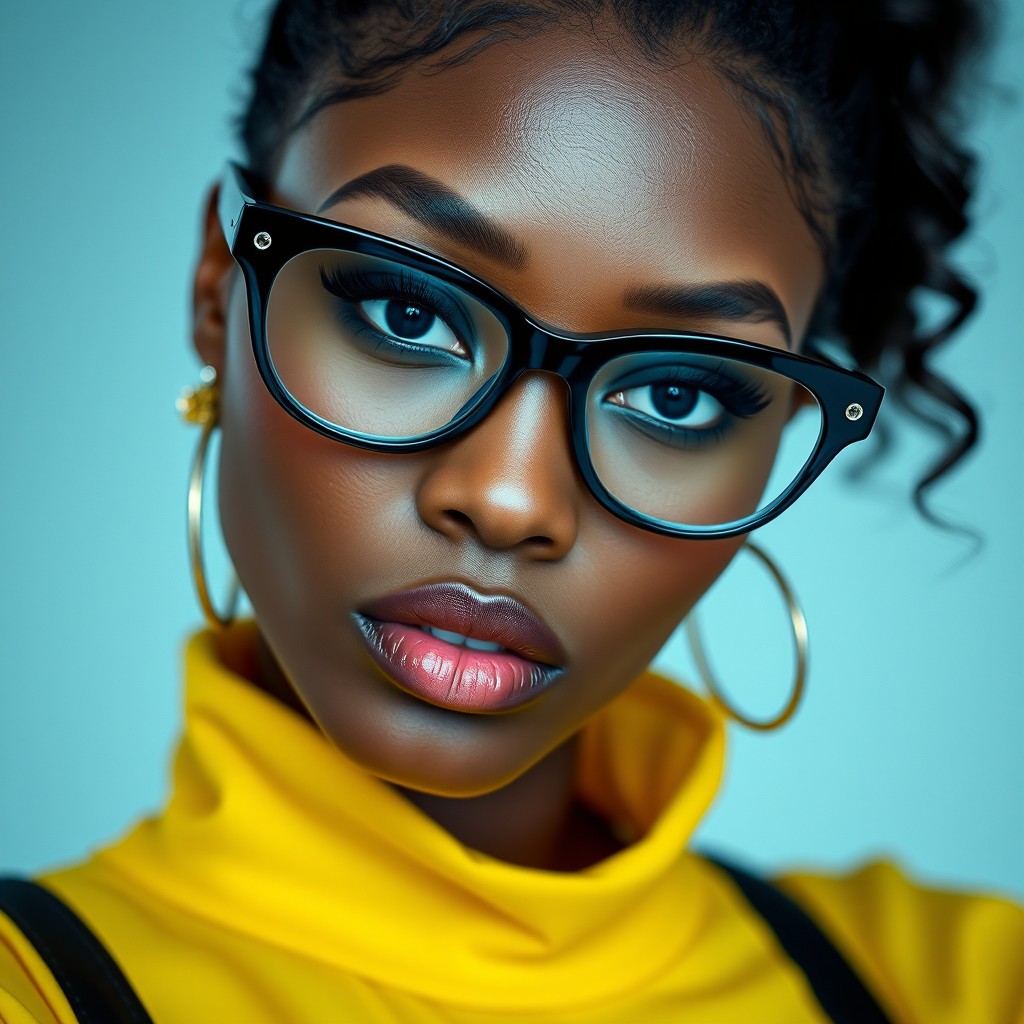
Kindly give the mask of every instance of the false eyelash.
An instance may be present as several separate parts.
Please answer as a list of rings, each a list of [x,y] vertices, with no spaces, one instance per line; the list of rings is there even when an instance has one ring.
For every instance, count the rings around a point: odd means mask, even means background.
[[[646,382],[631,383],[629,387],[641,387],[667,383],[677,383],[700,388],[707,391],[724,405],[731,414],[746,419],[758,414],[771,404],[772,398],[765,390],[753,382],[739,379],[719,364],[719,367],[703,369],[679,367],[656,368],[659,374]]]
[[[420,278],[401,272],[386,271],[342,270],[337,267],[328,268],[321,264],[319,269],[322,286],[330,293],[346,301],[354,303],[376,299],[397,299],[410,301],[424,307],[442,319],[460,335],[465,332],[457,330],[456,325],[465,322],[465,315],[449,297],[433,290]]]

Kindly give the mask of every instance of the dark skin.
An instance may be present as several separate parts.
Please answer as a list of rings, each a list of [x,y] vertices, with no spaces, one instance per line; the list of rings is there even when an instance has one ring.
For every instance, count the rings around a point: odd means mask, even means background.
[[[262,644],[240,671],[312,723],[353,762],[403,791],[417,806],[465,844],[512,863],[557,870],[581,869],[620,848],[608,825],[573,798],[574,737],[589,717],[629,686],[732,558],[742,540],[687,542],[626,525],[596,503],[580,479],[568,441],[565,387],[545,372],[524,375],[481,425],[454,442],[412,456],[369,453],[321,437],[290,418],[267,392],[253,361],[240,278],[210,205],[195,283],[195,347],[217,369],[222,389],[221,518],[231,557],[256,612]],[[383,197],[359,195],[330,206],[321,215],[434,250],[487,280],[543,321],[577,332],[641,328],[693,329],[785,348],[780,325],[765,317],[725,318],[638,310],[627,294],[632,287],[758,280],[776,292],[796,339],[803,336],[823,280],[822,258],[760,130],[709,64],[697,60],[666,71],[649,65],[622,39],[614,45],[554,33],[493,46],[465,65],[427,76],[417,66],[384,95],[327,107],[284,143],[269,201],[313,213],[341,185],[376,168],[404,164],[446,183],[514,238],[522,258],[514,265],[427,226]],[[569,654],[565,676],[538,698],[505,713],[475,714],[441,708],[401,689],[371,664],[349,614],[369,599],[420,583],[462,580],[482,593],[514,595],[548,623]]]

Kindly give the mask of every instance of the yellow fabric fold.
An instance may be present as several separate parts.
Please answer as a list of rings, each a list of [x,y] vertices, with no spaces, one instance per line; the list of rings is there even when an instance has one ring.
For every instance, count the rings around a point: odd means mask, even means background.
[[[696,697],[662,677],[645,674],[585,729],[579,768],[581,794],[597,808],[628,819],[644,837],[614,857],[579,873],[555,873],[513,866],[466,848],[393,789],[352,764],[309,723],[219,665],[210,633],[195,637],[187,651],[186,730],[175,760],[173,795],[163,815],[141,823],[126,839],[97,856],[98,863],[168,902],[336,967],[435,1000],[453,999],[482,1008],[530,1010],[588,1004],[636,989],[683,957],[705,912],[682,851],[718,787],[723,757],[723,726]],[[443,950],[435,944],[438,921],[446,922]]]
[[[397,792],[348,761],[314,726],[225,667],[212,635],[200,632],[186,647],[185,728],[175,753],[171,794],[165,807],[92,857],[39,877],[80,915],[114,955],[156,1022],[288,1024],[480,1024],[491,1021],[555,1024],[675,1024],[686,1019],[708,1024],[824,1024],[825,1019],[804,978],[728,879],[686,847],[720,783],[724,754],[723,722],[701,699],[663,678],[648,672],[586,725],[578,748],[576,786],[582,799],[637,838],[623,851],[581,872],[557,873],[512,866],[466,848]],[[931,892],[914,886],[889,865],[874,865],[844,879],[794,875],[784,883],[823,923],[898,1022],[1024,1024],[1024,911],[998,899]],[[74,1024],[73,1012],[41,958],[9,919],[0,913],[0,1024]],[[256,638],[251,624],[235,629],[227,640],[243,648]]]

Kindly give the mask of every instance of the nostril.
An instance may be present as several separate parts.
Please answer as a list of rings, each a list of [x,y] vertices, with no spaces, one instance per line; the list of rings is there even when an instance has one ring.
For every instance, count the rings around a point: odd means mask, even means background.
[[[453,525],[466,529],[473,529],[473,522],[469,515],[457,509],[445,509],[445,515]]]
[[[454,508],[444,510],[443,515],[447,526],[462,534],[469,534],[475,537],[486,547],[501,549],[509,545],[506,541],[498,541],[494,536],[489,536],[490,531],[482,532],[471,515]],[[516,543],[523,543],[538,549],[553,547],[555,542],[543,533],[522,538]]]

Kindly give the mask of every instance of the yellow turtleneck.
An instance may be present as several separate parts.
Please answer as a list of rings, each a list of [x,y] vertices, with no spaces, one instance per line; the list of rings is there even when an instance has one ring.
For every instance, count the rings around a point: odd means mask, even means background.
[[[579,749],[577,791],[596,811],[640,837],[623,851],[581,872],[556,873],[510,865],[466,848],[393,789],[353,765],[306,720],[223,667],[210,634],[200,633],[188,645],[184,733],[176,753],[172,794],[165,809],[80,864],[42,875],[40,880],[72,906],[112,952],[157,1024],[251,1024],[553,1022],[564,1024],[749,1024],[820,1022],[824,1019],[802,976],[727,879],[685,848],[721,780],[724,747],[721,721],[698,698],[663,678],[647,673],[586,726]],[[1024,912],[1000,900],[925,891],[914,887],[889,865],[877,864],[843,879],[792,876],[783,883],[832,934],[896,1021],[981,1024],[1024,1021]],[[0,913],[0,1020],[8,1024],[72,1024],[74,1015],[46,967],[12,922]],[[231,643],[252,643],[252,625],[235,629]]]

